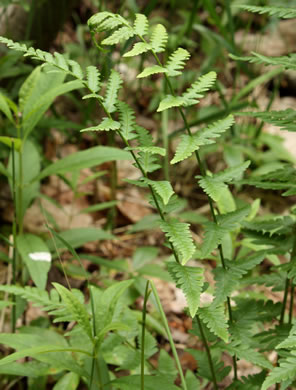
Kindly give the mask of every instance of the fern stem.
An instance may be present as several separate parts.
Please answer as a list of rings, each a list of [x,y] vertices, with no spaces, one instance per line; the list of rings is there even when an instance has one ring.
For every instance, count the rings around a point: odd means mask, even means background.
[[[202,340],[206,350],[207,355],[211,373],[212,375],[212,379],[214,387],[215,390],[218,390],[218,388],[216,376],[212,358],[209,346],[208,345],[206,337],[203,330],[202,324],[197,314],[195,317],[197,325],[198,325]]]
[[[151,290],[149,292],[149,279],[146,284],[144,299],[142,315],[142,326],[141,345],[141,390],[145,390],[144,383],[144,378],[145,360],[145,335],[146,319],[146,315],[147,303]]]
[[[284,322],[284,318],[286,306],[288,294],[289,290],[290,280],[289,278],[286,278],[285,285],[284,296],[282,306],[281,314],[279,322],[279,323],[281,326]]]
[[[158,308],[164,327],[166,331],[167,335],[172,351],[179,373],[183,389],[187,390],[187,385],[184,376],[181,364],[179,359],[171,333],[169,327],[166,316],[163,310],[157,291],[153,281],[149,281],[157,304]],[[216,387],[215,390],[217,389]]]
[[[291,291],[290,295],[291,295],[290,301],[289,312],[289,322],[287,323],[291,324],[292,322],[293,314],[294,298],[294,293],[295,287],[293,283],[292,283],[291,287]]]

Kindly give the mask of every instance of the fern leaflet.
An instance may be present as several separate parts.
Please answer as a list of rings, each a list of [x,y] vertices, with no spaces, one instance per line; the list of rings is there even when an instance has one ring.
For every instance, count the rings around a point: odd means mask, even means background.
[[[216,80],[217,74],[212,71],[200,77],[199,78],[192,86],[187,89],[185,93],[183,93],[182,98],[183,96],[185,102],[184,105],[187,106],[193,105],[198,103],[200,99],[204,96],[204,92],[208,91],[214,84]]]
[[[170,56],[165,66],[168,71],[168,76],[173,77],[182,74],[181,70],[183,69],[185,65],[185,61],[189,59],[190,57],[190,53],[186,50],[182,48],[179,48],[173,52]]]
[[[165,67],[157,65],[153,65],[153,66],[148,67],[144,69],[141,73],[137,75],[137,78],[142,78],[147,77],[154,74],[161,73],[167,73],[167,69]]]
[[[191,156],[193,152],[197,151],[201,146],[211,144],[215,142],[212,138],[217,138],[221,136],[221,134],[231,127],[234,122],[234,119],[232,115],[229,116],[210,125],[206,128],[197,132],[191,136],[185,134],[181,136],[181,141],[177,147],[176,152],[174,157],[171,161],[171,164],[174,164],[183,160]]]
[[[276,383],[279,383],[289,379],[294,380],[296,376],[296,351],[291,351],[291,355],[279,361],[279,367],[275,367],[269,374],[263,383],[261,390],[266,390],[271,386]]]
[[[107,84],[106,97],[105,95],[104,105],[107,112],[112,113],[116,111],[117,97],[118,91],[121,87],[122,81],[118,72],[112,70]]]
[[[175,282],[177,287],[181,289],[185,295],[191,317],[194,317],[198,309],[200,301],[200,296],[202,288],[204,282],[204,278],[203,274],[204,270],[202,268],[194,267],[183,266],[177,263],[170,262],[168,265],[168,270],[170,274]]]
[[[86,68],[87,78],[87,87],[94,93],[96,93],[100,88],[100,73],[96,67],[94,66],[89,66]]]
[[[177,250],[181,257],[181,263],[184,265],[191,257],[195,251],[195,246],[193,242],[189,227],[189,224],[180,222],[176,220],[173,220],[169,222],[161,221],[160,226],[161,230],[165,233],[168,239],[174,246]]]
[[[121,126],[120,127],[120,131],[126,140],[129,140],[135,137],[134,133],[133,132],[135,128],[135,114],[133,110],[129,107],[129,105],[124,102],[120,101],[118,101],[117,105],[119,112],[119,118]]]
[[[157,110],[157,112],[160,112],[173,107],[179,107],[183,105],[184,103],[184,98],[177,96],[168,95],[163,99],[162,99]]]
[[[106,38],[101,42],[103,46],[104,45],[114,45],[119,43],[123,41],[125,41],[134,36],[134,32],[130,27],[124,26],[113,32],[113,34]]]
[[[244,112],[240,113],[240,115],[247,116],[249,116],[260,119],[265,122],[270,123],[281,128],[283,130],[294,131],[295,133],[296,129],[296,111],[292,109],[285,109],[287,110],[280,111],[258,112]]]
[[[229,336],[228,329],[228,325],[225,316],[225,310],[223,305],[217,306],[212,303],[212,304],[206,307],[200,308],[198,310],[198,314],[202,320],[207,326],[210,330],[212,332],[217,336],[221,338],[224,342],[228,342]]]
[[[149,23],[147,17],[143,14],[136,14],[136,17],[133,28],[136,35],[142,37],[148,34]]]
[[[164,204],[167,205],[171,197],[174,193],[173,189],[170,182],[168,181],[156,181],[146,178],[141,179],[147,184],[151,186],[161,198],[162,199]]]
[[[141,54],[146,52],[150,50],[151,48],[150,44],[149,44],[145,42],[138,42],[136,43],[135,43],[132,49],[124,54],[123,57],[133,57]],[[145,77],[144,75],[143,77]]]
[[[167,43],[168,37],[167,31],[166,31],[165,27],[161,24],[157,24],[157,25],[153,30],[150,42],[152,49],[155,53],[159,53],[165,51],[165,47]]]
[[[271,16],[278,16],[276,17],[287,19],[292,18],[296,18],[296,11],[294,8],[290,8],[271,6],[257,6],[241,5],[240,8],[250,12],[262,14],[267,14]]]
[[[87,128],[80,130],[80,132],[93,131],[101,131],[118,130],[120,127],[120,123],[110,118],[105,117],[99,125]]]
[[[282,66],[285,68],[289,69],[296,70],[296,64],[295,62],[296,56],[295,54],[291,54],[287,56],[275,57],[271,57],[260,54],[255,52],[251,52],[252,56],[241,57],[230,54],[230,57],[236,60],[241,61],[247,61],[251,63],[262,64],[267,65]]]

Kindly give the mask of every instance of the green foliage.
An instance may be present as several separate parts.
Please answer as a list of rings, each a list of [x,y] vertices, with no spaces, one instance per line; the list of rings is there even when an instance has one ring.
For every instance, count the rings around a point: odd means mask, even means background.
[[[204,282],[204,278],[203,274],[204,270],[202,268],[185,266],[177,263],[168,263],[168,269],[172,277],[175,282],[177,287],[181,289],[185,295],[191,317],[194,318],[198,309],[200,302],[200,296],[201,292]]]
[[[225,310],[223,305],[218,306],[215,304],[211,304],[210,306],[204,307],[198,309],[198,314],[202,320],[213,333],[227,343],[229,338],[228,325],[225,316]]]
[[[174,77],[182,74],[181,70],[182,71],[185,65],[185,61],[187,61],[190,57],[190,53],[186,50],[182,48],[178,48],[171,54],[165,66],[168,72],[167,75],[171,77]]]
[[[167,32],[165,28],[162,24],[157,24],[155,28],[153,30],[150,41],[150,44],[154,53],[159,53],[165,51],[166,43],[167,45],[168,36]]]
[[[296,111],[291,109],[285,109],[287,110],[280,111],[258,112],[245,112],[240,114],[243,115],[249,116],[260,119],[265,122],[270,123],[281,128],[282,130],[295,131],[296,131]]]
[[[271,16],[276,16],[280,18],[287,19],[296,17],[296,12],[294,8],[279,7],[273,6],[252,6],[244,5],[239,7],[243,9],[250,12],[262,14],[267,14]]]
[[[184,100],[184,104],[186,107],[189,106],[199,103],[200,99],[204,97],[204,93],[208,91],[214,84],[216,80],[217,74],[212,71],[198,78],[198,80],[194,83],[183,93],[182,97]]]
[[[106,94],[104,101],[104,106],[109,113],[116,111],[117,97],[118,91],[121,87],[122,81],[118,72],[112,70],[110,76],[108,80]]]

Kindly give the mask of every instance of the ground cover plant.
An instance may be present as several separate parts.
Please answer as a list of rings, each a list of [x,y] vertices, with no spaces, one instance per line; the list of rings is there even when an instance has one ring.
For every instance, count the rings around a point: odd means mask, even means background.
[[[295,18],[295,7],[275,7],[272,3],[261,6],[253,2],[235,7],[229,2],[191,2],[177,9],[183,22],[174,29],[161,15],[174,15],[176,2],[170,1],[160,12],[155,1],[142,7],[131,1],[116,14],[106,3],[88,19],[88,45],[92,44],[99,54],[98,64],[84,58],[83,65],[66,54],[46,51],[0,36],[0,41],[16,54],[14,65],[23,54],[30,63],[12,91],[1,89],[0,100],[3,127],[0,172],[9,187],[13,212],[10,225],[6,224],[0,236],[4,246],[1,258],[8,275],[0,290],[2,297],[0,373],[3,389],[154,389],[160,386],[165,389],[293,389],[296,379],[294,288],[296,246],[295,235],[295,158],[285,148],[280,137],[264,131],[263,123],[270,123],[284,130],[295,131],[295,113],[294,109],[270,110],[286,71],[295,71],[294,54],[273,57],[254,52],[244,55],[236,39],[236,31],[247,17],[258,22]],[[54,174],[71,193],[71,202],[93,196],[84,188],[98,181],[109,194],[105,199],[81,209],[80,214],[104,213],[104,226],[73,227],[73,207],[68,214],[57,200],[43,193],[44,185]],[[172,283],[183,293],[187,306],[179,316],[189,322],[190,344],[178,346],[159,292],[158,279]],[[73,126],[75,143],[84,142],[85,148],[52,162],[42,156],[42,143],[50,126],[58,128],[69,142],[70,137],[64,129]],[[121,221],[124,210],[119,208],[120,193],[126,187],[148,198],[141,200],[149,210],[127,229]],[[156,235],[153,243],[137,241],[124,258],[109,253],[120,237],[123,228],[128,238],[144,231],[144,237]],[[56,97],[65,94],[81,111],[82,120],[79,126],[60,117],[55,106]],[[25,221],[33,202],[42,216],[42,229],[33,232],[26,228]],[[261,102],[245,98],[267,82],[271,91],[265,110],[256,109]],[[231,94],[227,93],[221,75],[221,68],[231,60],[233,65]],[[60,210],[68,228],[63,229],[53,215],[51,205]],[[195,59],[196,35],[202,40],[203,60]],[[133,175],[119,178],[122,164],[130,165]],[[252,64],[275,66],[261,74]],[[149,130],[150,116],[157,124],[157,131]],[[101,249],[92,249],[85,244],[98,241]],[[185,365],[182,355],[193,361],[193,368]],[[86,168],[89,174],[82,180],[81,175]],[[220,102],[214,105],[213,95]],[[179,126],[172,129],[172,121]]]

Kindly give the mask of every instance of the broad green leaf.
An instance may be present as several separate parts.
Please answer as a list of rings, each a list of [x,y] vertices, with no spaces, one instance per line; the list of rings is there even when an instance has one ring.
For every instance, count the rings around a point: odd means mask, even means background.
[[[184,100],[182,97],[176,96],[168,95],[163,99],[162,99],[157,110],[157,112],[160,112],[173,107],[178,107],[183,105],[184,104]]]
[[[76,228],[64,231],[59,234],[64,240],[74,248],[82,247],[85,243],[93,241],[102,240],[114,239],[114,236],[110,233],[99,228],[91,227],[87,227],[83,228]],[[50,238],[47,242],[49,247],[52,252],[56,249],[66,249],[64,244],[62,242],[58,241],[54,244]]]
[[[0,366],[0,374],[7,375],[21,376],[31,378],[29,377],[35,378],[39,376],[43,376],[50,375],[50,366],[47,364],[41,362],[35,361],[30,361],[28,362],[21,362],[23,363],[12,362],[6,365]]]
[[[153,65],[153,66],[146,67],[141,73],[137,75],[137,78],[142,78],[147,77],[154,74],[163,73],[167,73],[167,69],[165,67],[157,65]]]
[[[77,322],[90,339],[93,340],[92,330],[91,328],[89,316],[87,311],[85,307],[77,298],[73,293],[61,285],[57,283],[53,283],[54,287],[55,287],[62,298],[63,301]]]
[[[18,138],[16,138],[5,136],[0,136],[0,142],[12,148],[12,144],[14,144],[14,147],[16,151],[19,151],[22,144],[22,140]]]
[[[151,47],[148,43],[144,42],[139,42],[135,43],[132,49],[124,54],[123,57],[133,57],[139,55],[148,51],[152,48]]]
[[[90,167],[96,166],[108,161],[119,160],[131,160],[131,157],[129,153],[125,151],[116,148],[104,146],[96,146],[83,151],[80,151],[70,155],[50,165],[41,172],[34,180],[40,180],[50,175],[55,174],[66,173],[70,171],[75,171]]]
[[[177,263],[170,262],[168,265],[168,269],[170,274],[175,282],[177,287],[181,289],[185,295],[191,317],[194,318],[198,309],[200,302],[200,296],[204,282],[204,271],[202,268],[194,267],[183,266]]]
[[[78,387],[80,381],[80,377],[75,373],[70,372],[70,373],[65,374],[61,379],[60,378],[53,388],[53,390],[76,390]]]
[[[17,249],[21,255],[22,259],[25,263],[28,269],[30,275],[35,284],[39,289],[44,290],[46,286],[47,280],[47,275],[49,270],[51,266],[51,255],[47,246],[43,240],[37,236],[30,234],[24,234],[17,237],[16,243]]]
[[[143,181],[152,187],[161,198],[162,199],[164,204],[166,205],[169,201],[169,200],[174,193],[173,189],[169,181],[156,181],[145,178],[144,177]]]
[[[173,220],[169,222],[161,221],[159,225],[161,229],[166,235],[167,239],[173,244],[181,258],[181,263],[184,265],[191,258],[195,251],[195,246],[192,239],[191,233],[189,228],[189,224],[180,222]]]
[[[14,124],[14,120],[8,103],[7,104],[7,100],[8,98],[1,93],[0,94],[0,111],[2,111],[10,121],[10,122]]]

